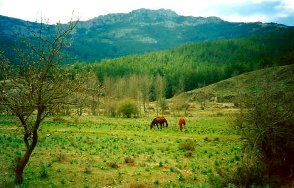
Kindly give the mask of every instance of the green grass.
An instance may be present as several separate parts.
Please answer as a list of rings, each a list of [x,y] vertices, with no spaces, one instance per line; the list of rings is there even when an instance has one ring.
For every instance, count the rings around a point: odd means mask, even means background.
[[[25,170],[25,187],[104,187],[108,186],[135,187],[197,187],[220,186],[221,171],[228,171],[237,167],[240,160],[240,140],[228,123],[231,113],[223,113],[222,117],[214,113],[201,113],[194,117],[186,118],[187,124],[185,132],[180,132],[177,123],[177,117],[166,116],[169,122],[168,129],[156,129],[150,130],[149,127],[152,117],[131,119],[100,117],[72,117],[50,118],[46,119],[39,130],[39,142]],[[17,128],[15,118],[0,117],[0,183],[0,187],[13,187],[14,174],[12,173],[13,159],[23,151],[24,145],[22,141],[21,130]]]

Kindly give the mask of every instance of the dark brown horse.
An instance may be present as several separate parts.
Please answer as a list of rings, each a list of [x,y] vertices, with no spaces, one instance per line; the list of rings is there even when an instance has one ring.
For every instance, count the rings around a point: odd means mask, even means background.
[[[167,128],[168,127],[168,123],[166,119],[162,116],[160,117],[155,117],[152,121],[150,127],[151,130],[156,124],[157,128],[159,128],[158,125],[159,123],[161,127],[161,130],[165,123]]]

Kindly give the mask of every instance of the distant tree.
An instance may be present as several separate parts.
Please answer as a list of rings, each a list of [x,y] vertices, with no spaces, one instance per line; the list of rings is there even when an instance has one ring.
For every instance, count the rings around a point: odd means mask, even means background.
[[[127,97],[129,88],[127,81],[127,78],[125,77],[118,77],[120,78],[116,78],[112,80],[112,88],[113,88],[111,92],[112,92],[112,95],[114,95],[116,100],[119,100],[124,98]]]
[[[144,75],[145,76],[141,76],[140,79],[139,90],[140,90],[142,105],[143,103],[143,109],[145,113],[146,111],[146,104],[148,104],[150,95],[150,91],[152,83],[152,78],[150,76]]]
[[[87,76],[86,81],[84,86],[85,88],[84,93],[85,91],[85,94],[90,96],[90,98],[88,99],[90,106],[89,104],[91,111],[92,115],[97,115],[97,107],[98,109],[98,115],[99,113],[100,97],[102,96],[103,92],[103,87],[100,83],[97,77],[94,73],[91,72],[87,74]]]
[[[165,99],[166,83],[164,78],[158,74],[157,74],[155,78],[154,85],[155,89],[156,101],[157,101],[156,106],[157,116],[159,113],[159,107],[161,110],[162,114],[163,114],[165,109],[167,108]]]
[[[173,98],[172,102],[172,106],[173,110],[175,116],[187,116],[187,112],[190,106],[190,105],[186,98],[182,96],[178,96],[174,98]]]
[[[1,55],[0,69],[2,77],[0,84],[0,93],[1,103],[9,108],[14,116],[18,117],[20,125],[23,129],[23,139],[25,146],[25,152],[21,155],[16,157],[16,164],[14,168],[15,176],[15,184],[23,184],[23,172],[38,142],[38,131],[42,121],[49,115],[51,109],[57,105],[64,102],[64,98],[69,95],[72,89],[70,80],[66,70],[59,67],[65,58],[63,49],[70,46],[71,42],[68,38],[70,34],[78,23],[72,21],[65,25],[57,24],[54,31],[48,30],[48,25],[41,23],[37,32],[32,31],[30,38],[22,38],[27,49],[18,49],[19,62],[16,66],[12,64]]]
[[[284,65],[294,64],[294,51],[292,51],[290,52],[282,57],[281,57],[279,61],[279,65],[283,66]]]
[[[103,84],[104,90],[104,110],[104,114],[112,117],[116,116],[116,108],[117,102],[115,88],[114,79],[108,76],[105,76],[103,80],[104,80]]]
[[[138,108],[135,101],[128,99],[126,99],[122,101],[118,104],[118,113],[124,116],[125,117],[129,118],[133,116],[138,116],[139,112]]]
[[[206,102],[208,99],[208,95],[205,87],[205,83],[201,84],[198,84],[198,87],[201,88],[202,88],[202,92],[200,94],[199,92],[198,101],[200,102],[200,106],[201,110],[205,110],[206,106]]]
[[[78,116],[82,116],[85,108],[86,108],[87,104],[87,100],[88,96],[85,89],[85,85],[83,85],[75,91],[71,97],[76,108],[76,113]]]
[[[139,101],[140,99],[139,79],[139,76],[135,74],[133,74],[129,76],[126,79],[126,84],[127,82],[126,89],[126,96],[135,100]]]

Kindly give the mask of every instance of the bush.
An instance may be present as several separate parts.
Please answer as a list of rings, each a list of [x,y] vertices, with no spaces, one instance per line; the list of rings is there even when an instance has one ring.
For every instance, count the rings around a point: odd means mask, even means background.
[[[129,118],[133,116],[138,116],[139,112],[139,111],[135,102],[131,100],[127,99],[128,100],[125,100],[119,103],[118,109],[118,113],[125,117]]]
[[[48,177],[48,173],[46,168],[46,164],[43,162],[41,162],[40,167],[40,177],[43,178],[47,178]]]
[[[235,124],[244,140],[243,166],[237,171],[234,182],[238,184],[246,184],[246,186],[254,184],[270,184],[274,186],[278,186],[293,181],[294,161],[294,100],[292,92],[282,92],[275,87],[266,83],[264,88],[259,88],[254,94],[245,97],[242,103],[240,114],[237,116]]]
[[[84,170],[84,173],[87,174],[91,174],[92,172],[91,166],[88,164],[87,164]]]
[[[108,163],[108,166],[114,169],[115,169],[119,168],[118,164],[115,162],[112,161]]]
[[[186,140],[185,142],[181,143],[180,142],[179,149],[180,149],[184,151],[194,151],[195,149],[195,142],[194,144],[193,140]]]
[[[135,159],[130,157],[125,157],[124,159],[125,163],[131,165],[135,165]]]
[[[193,152],[192,151],[188,151],[184,153],[184,156],[190,158],[188,157],[193,157]]]

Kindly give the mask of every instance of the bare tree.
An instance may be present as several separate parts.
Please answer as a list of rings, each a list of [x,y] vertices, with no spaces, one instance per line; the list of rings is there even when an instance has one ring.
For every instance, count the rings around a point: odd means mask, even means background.
[[[159,112],[159,107],[161,108],[161,112],[163,115],[165,108],[166,110],[166,102],[165,98],[166,86],[166,81],[163,77],[158,74],[157,76],[156,74],[155,82],[155,86],[156,102],[157,100],[156,106],[157,116]]]
[[[104,98],[104,113],[105,115],[114,116],[116,115],[116,96],[117,95],[115,91],[116,91],[114,82],[115,80],[105,75],[103,85],[105,95]]]
[[[19,61],[15,66],[1,55],[0,69],[2,77],[0,84],[0,93],[1,103],[9,107],[13,115],[19,118],[21,128],[23,128],[23,139],[25,146],[24,153],[16,158],[16,164],[14,168],[15,176],[15,183],[19,184],[23,183],[23,172],[38,141],[38,130],[44,118],[48,116],[51,109],[58,104],[62,103],[64,98],[69,94],[71,90],[69,77],[65,68],[61,68],[61,63],[65,58],[63,49],[70,46],[71,42],[69,36],[75,27],[77,23],[72,21],[65,25],[57,24],[54,28],[43,23],[39,24],[38,32],[31,30],[31,33],[23,38],[24,45],[28,48],[17,50],[19,57]]]
[[[139,88],[140,90],[141,95],[141,99],[143,106],[144,112],[146,112],[146,103],[148,103],[149,99],[150,92],[150,88],[152,83],[152,78],[145,75],[141,77],[140,82]]]
[[[89,101],[88,99],[90,106],[89,104],[91,111],[92,115],[97,115],[97,113],[96,111],[98,107],[98,115],[99,113],[100,97],[102,96],[103,92],[103,87],[100,83],[97,77],[94,73],[88,73],[87,76],[87,80],[85,86],[86,87],[85,90],[86,94],[90,96]]]

